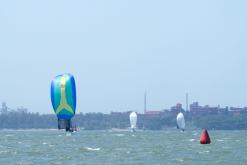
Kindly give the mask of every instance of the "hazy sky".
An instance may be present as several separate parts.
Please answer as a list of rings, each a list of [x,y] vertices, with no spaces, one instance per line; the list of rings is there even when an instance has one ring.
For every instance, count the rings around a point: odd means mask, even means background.
[[[5,101],[10,108],[16,108],[21,106],[27,107],[30,112],[53,113],[50,98],[50,83],[55,76],[62,73],[70,73],[75,76],[77,88],[77,112],[104,112],[134,110],[143,112],[143,94],[146,89],[148,101],[147,106],[149,110],[158,110],[169,108],[179,102],[185,107],[185,93],[189,92],[189,102],[198,101],[203,105],[208,104],[214,106],[247,106],[247,1],[231,0],[212,0],[208,1],[174,0],[90,0],[86,1],[80,0],[69,1],[61,0],[19,0],[0,1],[0,71],[1,75],[0,88],[0,102]]]

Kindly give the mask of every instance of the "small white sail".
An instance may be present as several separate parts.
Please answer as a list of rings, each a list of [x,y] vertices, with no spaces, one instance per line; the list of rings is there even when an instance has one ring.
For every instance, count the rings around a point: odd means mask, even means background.
[[[130,121],[131,129],[133,132],[136,128],[137,120],[137,114],[134,112],[130,113],[130,117],[129,115]]]
[[[178,113],[176,120],[177,118],[177,125],[178,129],[180,129],[184,130],[185,128],[185,121],[183,113],[179,112],[181,113]]]

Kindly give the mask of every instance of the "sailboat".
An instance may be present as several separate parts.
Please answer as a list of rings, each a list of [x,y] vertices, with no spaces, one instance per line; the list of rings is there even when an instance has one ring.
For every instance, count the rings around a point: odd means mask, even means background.
[[[132,112],[129,117],[130,118],[131,132],[135,132],[137,121],[137,116],[136,112]]]
[[[184,116],[182,112],[181,112],[179,113],[178,114],[176,119],[177,121],[177,128],[182,130],[183,132],[185,129],[185,121]]]
[[[58,76],[57,76],[52,80],[50,94],[51,92],[51,100],[54,111],[57,116],[58,122],[58,129],[65,129],[66,131],[73,132],[71,128],[72,125],[71,120],[75,114],[76,106],[76,91],[75,80],[72,74],[63,74]]]

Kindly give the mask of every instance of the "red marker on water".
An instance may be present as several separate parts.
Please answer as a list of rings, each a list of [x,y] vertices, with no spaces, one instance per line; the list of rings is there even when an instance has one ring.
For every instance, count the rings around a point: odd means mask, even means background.
[[[209,135],[206,129],[203,129],[203,132],[201,133],[200,140],[200,144],[210,144],[211,142]]]

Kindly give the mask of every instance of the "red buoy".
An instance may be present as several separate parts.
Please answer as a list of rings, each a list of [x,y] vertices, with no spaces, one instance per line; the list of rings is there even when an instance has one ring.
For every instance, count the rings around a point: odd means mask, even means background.
[[[203,133],[202,131],[200,138],[200,143],[203,144],[210,144],[211,142],[209,135],[206,129],[203,129]]]

